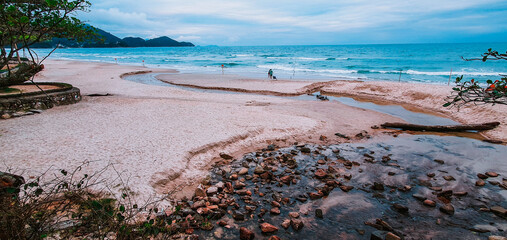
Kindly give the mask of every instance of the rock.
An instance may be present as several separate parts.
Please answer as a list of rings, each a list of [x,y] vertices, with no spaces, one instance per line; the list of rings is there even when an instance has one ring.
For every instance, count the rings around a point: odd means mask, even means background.
[[[220,190],[224,188],[225,185],[224,182],[221,181],[219,182],[216,184],[215,183],[215,187],[216,187]]]
[[[257,208],[257,206],[252,206],[246,205],[245,208],[246,211],[251,212],[255,211]]]
[[[279,208],[280,207],[281,207],[280,203],[276,201],[272,201],[271,204],[271,206]]]
[[[243,240],[252,240],[256,237],[255,236],[254,232],[244,227],[241,227],[240,230],[240,239]]]
[[[267,240],[281,240],[281,238],[277,236],[272,236]]]
[[[442,191],[442,187],[435,186],[434,187],[430,187],[428,188],[434,191],[438,191],[436,192]]]
[[[440,211],[449,215],[453,215],[454,213],[454,207],[450,204],[446,204],[442,206],[439,209]]]
[[[436,205],[435,201],[434,201],[427,199],[425,200],[424,200],[423,204],[430,207],[435,207]]]
[[[214,186],[213,187],[209,187],[206,192],[207,192],[208,195],[213,195],[217,193],[218,192],[218,188]]]
[[[488,240],[507,240],[507,237],[499,236],[490,236],[489,235]]]
[[[265,170],[261,167],[263,166],[257,165],[255,168],[254,173],[257,174],[261,174],[265,172]]]
[[[315,177],[321,179],[326,177],[327,176],[327,172],[323,169],[317,169],[319,170],[315,171]]]
[[[224,159],[227,160],[233,159],[233,157],[225,153],[220,153],[219,156]]]
[[[385,240],[401,240],[401,238],[394,234],[390,232],[386,234]]]
[[[245,218],[244,214],[238,212],[234,212],[232,215],[233,219],[237,221],[241,221],[245,220]]]
[[[321,165],[327,164],[326,163],[326,161],[321,159],[316,162]]]
[[[274,151],[276,148],[277,147],[273,144],[271,144],[267,146],[267,150],[270,151]]]
[[[264,233],[270,233],[278,231],[278,228],[268,223],[264,223],[260,224],[261,231]]]
[[[493,206],[495,207],[491,207],[490,211],[499,216],[502,217],[506,218],[507,216],[507,210],[504,208],[500,206]]]
[[[386,233],[383,231],[375,231],[371,233],[370,240],[384,240],[385,238]]]
[[[196,188],[194,193],[195,197],[205,197],[207,196],[203,186],[201,184]]]
[[[11,117],[11,115],[7,113],[6,113],[2,115],[1,114],[0,118],[5,119],[10,119]]]
[[[399,191],[406,192],[410,191],[412,188],[412,187],[408,185],[404,185],[406,186],[400,187],[398,189]]]
[[[444,160],[436,159],[433,161],[439,164],[444,164],[445,163]]]
[[[418,200],[422,201],[426,200],[426,197],[424,195],[416,194],[411,195]]]
[[[352,186],[341,185],[340,188],[341,190],[345,192],[349,192],[351,190],[355,188]]]
[[[409,209],[407,209],[409,208],[400,204],[393,204],[392,207],[397,211],[401,213],[407,213]]]
[[[311,153],[311,149],[307,147],[303,147],[302,149],[301,147],[301,152],[304,153]]]
[[[486,179],[489,177],[487,175],[480,173],[478,173],[477,176],[478,178],[482,179]]]
[[[295,219],[299,218],[300,214],[297,212],[290,212],[289,215],[291,218],[295,218]]]
[[[481,180],[483,179],[478,179],[480,180],[477,180],[475,185],[478,186],[484,186],[486,184],[485,181]]]
[[[316,209],[315,212],[315,216],[318,218],[323,219],[323,213],[322,209]]]
[[[293,176],[283,176],[285,177],[281,177],[280,180],[281,182],[285,184],[290,185],[290,183],[293,179]]]
[[[345,175],[344,173],[344,178],[348,180],[350,180],[352,178],[352,174],[348,173],[346,173]]]
[[[445,190],[447,191],[443,191],[437,194],[437,197],[442,197],[447,199],[451,199],[452,195],[453,195],[453,191],[451,190]]]
[[[436,174],[434,173],[427,173],[427,176],[431,178],[435,177]]]
[[[303,222],[301,220],[297,219],[291,219],[291,225],[294,230],[297,231],[301,230],[304,226]]]
[[[291,222],[289,219],[285,219],[282,223],[281,225],[284,229],[288,229],[290,225],[290,221]]]
[[[495,172],[493,172],[489,171],[491,172],[486,172],[485,174],[490,177],[498,177],[499,174]]]
[[[462,192],[454,192],[453,195],[461,197],[468,195],[468,192],[464,191]]]
[[[244,175],[248,173],[248,169],[247,168],[243,168],[239,170],[241,171],[238,172],[238,175]]]
[[[373,190],[384,191],[384,186],[383,184],[378,182],[374,182],[374,185],[372,187]]]
[[[447,175],[448,176],[443,176],[443,178],[447,181],[455,181],[456,180],[453,176]]]
[[[318,193],[314,193],[314,192],[309,193],[309,195],[310,199],[314,200],[322,198],[323,196],[322,192],[319,191]]]
[[[280,209],[276,207],[274,209],[273,207],[270,211],[270,214],[275,215],[279,215],[280,213]]]
[[[393,176],[397,173],[393,172],[388,172],[389,177],[390,176]]]
[[[198,201],[193,204],[191,208],[194,209],[196,209],[201,208],[206,206],[206,202],[203,200],[199,201]]]

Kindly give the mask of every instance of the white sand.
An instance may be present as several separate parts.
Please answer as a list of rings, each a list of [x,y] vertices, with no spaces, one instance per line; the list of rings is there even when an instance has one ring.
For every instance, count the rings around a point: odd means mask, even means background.
[[[49,61],[37,81],[66,82],[80,88],[83,96],[82,102],[72,105],[55,107],[37,115],[0,121],[0,172],[8,169],[25,170],[23,176],[34,176],[49,168],[73,170],[84,161],[94,161],[82,171],[90,173],[111,163],[115,164],[116,170],[130,177],[130,188],[144,199],[151,195],[165,193],[179,186],[193,185],[206,176],[210,163],[217,159],[220,152],[225,152],[237,157],[246,152],[258,149],[272,143],[282,146],[298,141],[323,143],[318,139],[320,135],[326,135],[330,142],[336,142],[335,131],[352,136],[365,129],[373,134],[382,132],[370,130],[370,126],[389,121],[401,120],[379,113],[350,107],[334,102],[300,101],[286,98],[248,94],[227,94],[195,92],[169,87],[146,85],[123,80],[118,76],[128,72],[146,70],[146,68],[111,64],[75,62],[67,61]],[[288,92],[303,88],[305,83],[289,84],[291,87],[277,86],[269,89]],[[84,95],[94,93],[109,93],[114,95],[107,97],[88,97]],[[106,176],[115,177],[114,171],[109,171]]]

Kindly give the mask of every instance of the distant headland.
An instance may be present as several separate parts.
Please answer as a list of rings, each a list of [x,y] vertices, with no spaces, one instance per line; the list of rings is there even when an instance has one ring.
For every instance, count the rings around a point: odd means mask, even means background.
[[[194,47],[195,45],[189,42],[180,42],[165,36],[147,40],[139,37],[127,37],[122,39],[112,34],[101,29],[97,29],[97,33],[103,41],[93,41],[79,42],[75,40],[72,40],[60,38],[54,38],[53,40],[40,43],[34,44],[33,48],[53,48],[57,46],[64,48],[104,48],[127,47]]]

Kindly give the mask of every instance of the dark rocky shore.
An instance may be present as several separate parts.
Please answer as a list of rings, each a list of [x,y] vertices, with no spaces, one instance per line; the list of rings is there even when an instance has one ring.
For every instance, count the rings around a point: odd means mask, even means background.
[[[195,191],[193,199],[178,202],[176,211],[168,214],[168,218],[175,220],[174,228],[187,234],[179,235],[197,239],[327,239],[487,239],[504,239],[495,237],[507,235],[507,219],[506,200],[507,178],[501,156],[505,156],[506,146],[496,146],[478,141],[453,137],[419,136],[402,136],[388,141],[324,146],[302,144],[280,149],[271,144],[260,151],[247,154],[242,159],[234,159],[226,154],[220,154],[224,160],[214,166],[208,178]],[[476,150],[467,149],[467,144],[474,144]]]

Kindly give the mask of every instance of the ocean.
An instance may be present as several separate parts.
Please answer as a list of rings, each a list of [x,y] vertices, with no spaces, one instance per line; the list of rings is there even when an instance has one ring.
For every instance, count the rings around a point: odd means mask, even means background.
[[[447,84],[451,75],[451,85],[457,76],[464,75],[465,79],[474,79],[484,81],[488,79],[497,80],[500,74],[507,75],[507,61],[465,61],[460,57],[471,58],[477,58],[489,48],[503,52],[507,51],[507,43],[464,43],[460,44],[410,44],[364,45],[306,46],[240,46],[236,47],[208,46],[201,46],[186,48],[89,48],[59,49],[52,55],[52,59],[62,59],[92,61],[134,65],[143,65],[151,67],[176,69],[184,73],[222,73],[221,65],[225,65],[224,72],[228,74],[238,74],[248,77],[256,77],[267,78],[268,69],[274,69],[274,75],[279,79],[310,80],[335,80],[339,79],[362,80],[380,80]],[[37,49],[36,51],[40,56],[48,53],[51,49]]]

